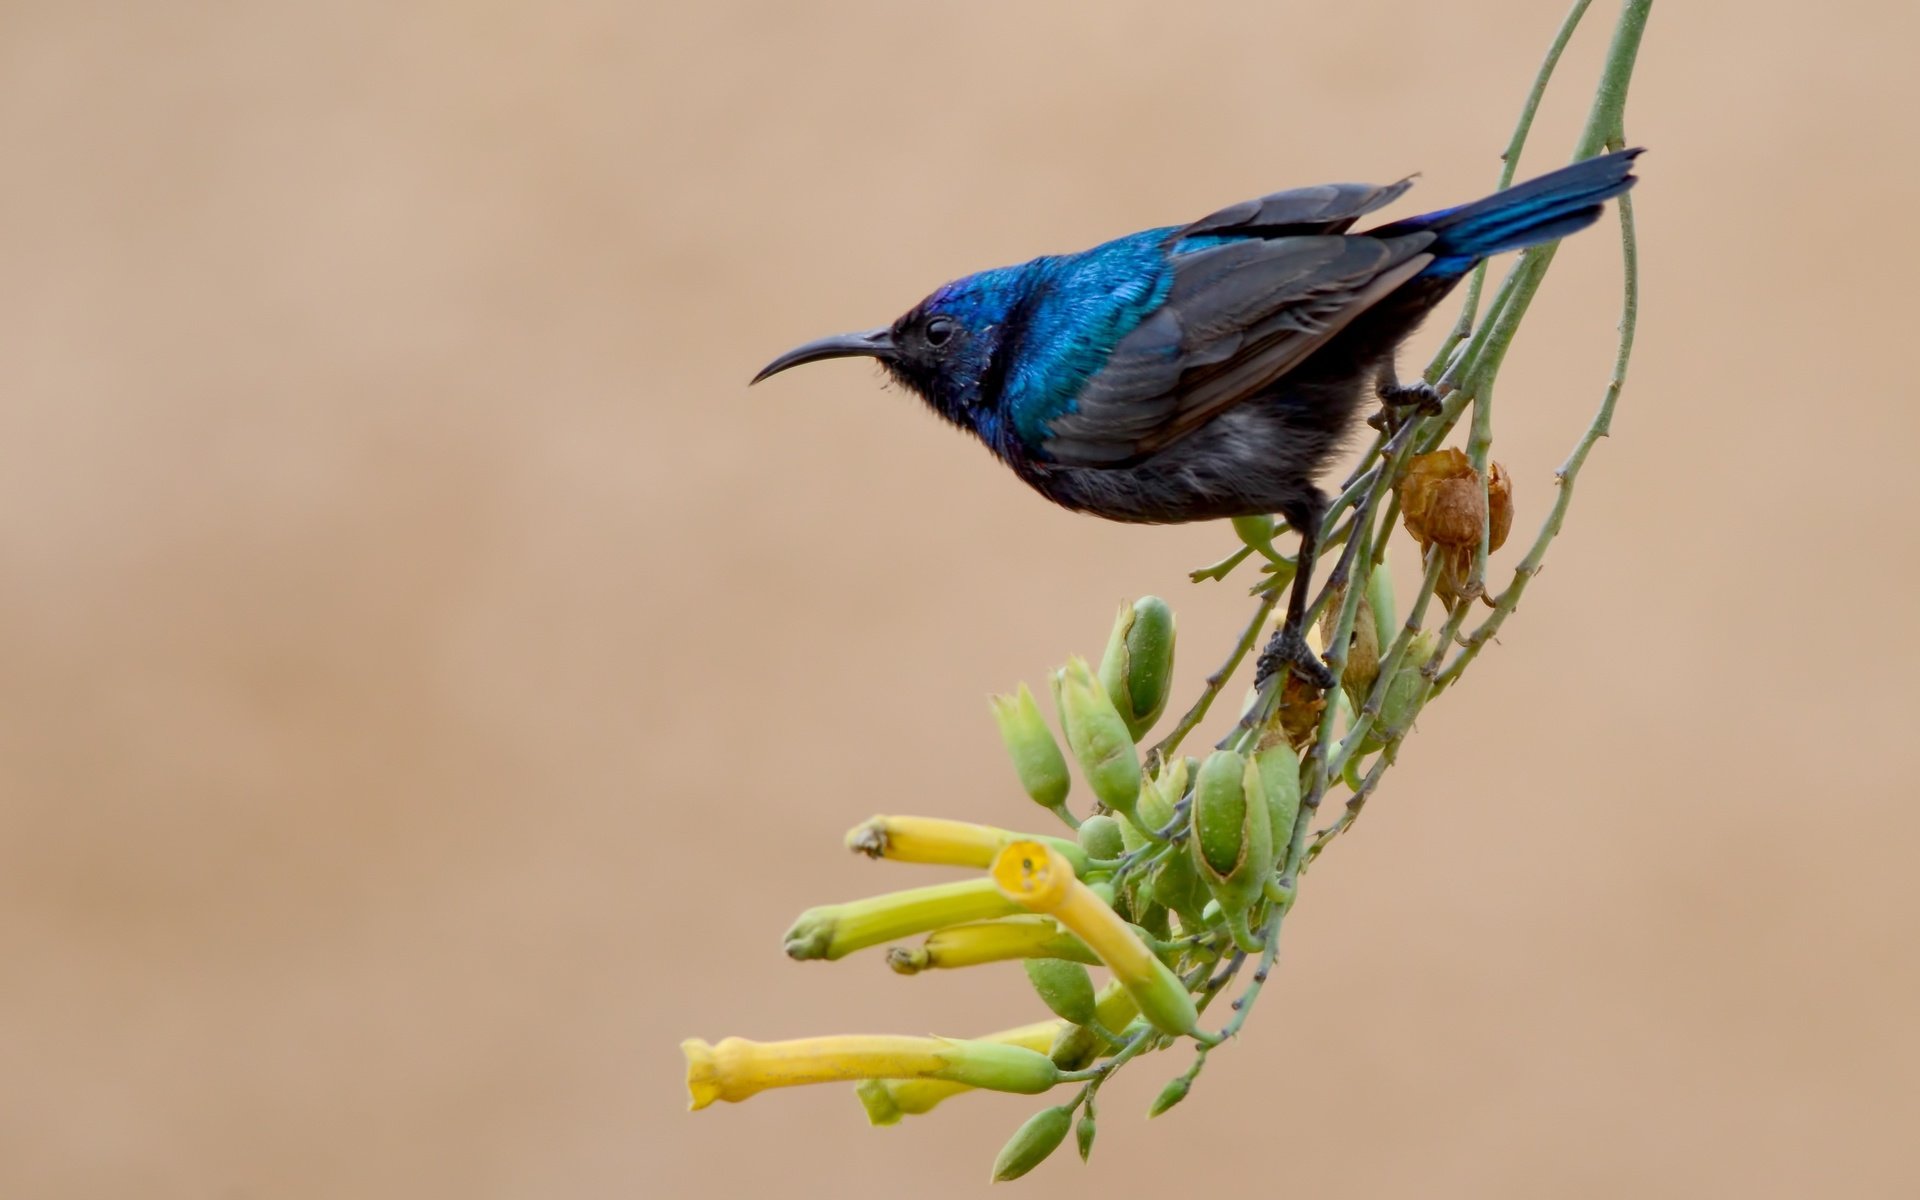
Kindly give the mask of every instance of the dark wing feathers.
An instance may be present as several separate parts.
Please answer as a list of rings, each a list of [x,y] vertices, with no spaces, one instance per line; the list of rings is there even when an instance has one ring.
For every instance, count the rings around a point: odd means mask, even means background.
[[[1080,389],[1073,412],[1052,420],[1045,450],[1058,462],[1087,466],[1116,466],[1167,445],[1276,381],[1363,312],[1428,264],[1431,233],[1394,238],[1311,236],[1244,240],[1186,253],[1175,259],[1173,284],[1161,308],[1119,342],[1103,367]]]
[[[1176,235],[1182,237],[1204,234],[1263,234],[1270,236],[1281,233],[1320,234],[1343,232],[1361,216],[1391,203],[1412,185],[1411,177],[1390,185],[1338,183],[1288,190],[1229,206],[1188,225]]]

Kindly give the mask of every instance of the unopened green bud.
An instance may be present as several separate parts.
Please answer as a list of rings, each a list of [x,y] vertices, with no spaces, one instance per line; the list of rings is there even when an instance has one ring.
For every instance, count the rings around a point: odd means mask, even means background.
[[[1261,895],[1274,863],[1271,813],[1257,763],[1229,750],[1214,751],[1202,764],[1195,783],[1192,822],[1194,837],[1194,863],[1241,950],[1257,953],[1262,947],[1249,928],[1247,913]]]
[[[1179,917],[1184,930],[1192,932],[1207,923],[1202,913],[1208,898],[1208,893],[1188,854],[1177,850],[1165,855],[1154,869],[1150,894],[1153,899]]]
[[[1072,1124],[1073,1108],[1065,1105],[1044,1109],[1027,1120],[1005,1144],[996,1158],[993,1168],[992,1182],[1003,1182],[1019,1178],[1043,1161],[1062,1143]]]
[[[1397,634],[1398,621],[1392,575],[1385,557],[1373,567],[1369,576],[1366,597],[1375,625],[1376,645],[1382,650],[1391,645]]]
[[[1097,1133],[1095,1119],[1091,1113],[1084,1113],[1076,1126],[1076,1137],[1078,1152],[1084,1163],[1088,1160]]]
[[[1257,752],[1255,757],[1269,810],[1271,835],[1276,858],[1288,849],[1300,804],[1300,764],[1297,754],[1289,743],[1279,739],[1275,744]]]
[[[1094,814],[1082,822],[1078,832],[1078,842],[1090,859],[1109,860],[1117,858],[1124,852],[1124,841],[1119,820],[1103,814]]]
[[[1173,822],[1178,802],[1186,792],[1191,772],[1198,762],[1189,758],[1176,758],[1162,764],[1157,777],[1143,779],[1141,794],[1130,820],[1122,823],[1123,842],[1127,851],[1137,850],[1155,838]]]
[[[1113,703],[1128,724],[1132,737],[1138,742],[1163,713],[1171,693],[1175,635],[1174,617],[1169,606],[1159,597],[1149,596],[1119,610],[1098,674]]]
[[[1422,672],[1439,650],[1438,635],[1432,630],[1421,630],[1411,641],[1401,664],[1388,684],[1374,728],[1375,733],[1366,743],[1370,749],[1401,738],[1408,732],[1414,716],[1425,699],[1431,685]]]
[[[1095,1020],[1096,999],[1094,986],[1087,968],[1079,963],[1056,958],[1038,958],[1025,960],[1026,972],[1035,990],[1051,1012],[1075,1025],[1087,1025]]]
[[[1172,936],[1168,918],[1169,910],[1162,904],[1152,899],[1149,894],[1145,903],[1140,905],[1134,923],[1148,935],[1158,940],[1165,940]]]
[[[1058,700],[1068,743],[1096,797],[1109,809],[1131,816],[1141,791],[1141,767],[1129,727],[1083,659],[1074,657],[1058,678]]]
[[[1175,852],[1165,856],[1150,875],[1150,898],[1161,907],[1178,915],[1189,932],[1205,922],[1200,914],[1208,895],[1187,855]],[[1179,800],[1184,796],[1199,765],[1198,760],[1183,757],[1166,762],[1153,787],[1143,794],[1139,811],[1142,821],[1151,821],[1150,828],[1158,832],[1173,822]]]
[[[1113,980],[1106,984],[1098,994],[1096,1006],[1096,1023],[1092,1025],[1067,1024],[1061,1028],[1052,1040],[1049,1057],[1061,1070],[1078,1070],[1087,1066],[1109,1043],[1097,1030],[1119,1031],[1125,1028],[1138,1016],[1139,1010],[1132,994],[1121,981]]]
[[[996,695],[990,701],[1003,741],[1012,760],[1020,783],[1029,796],[1041,806],[1057,812],[1062,810],[1071,785],[1067,764],[1027,685],[1022,682],[1014,695]]]
[[[1165,1085],[1149,1107],[1148,1114],[1149,1118],[1157,1117],[1182,1101],[1189,1093],[1191,1086],[1190,1076],[1182,1075],[1171,1080]]]

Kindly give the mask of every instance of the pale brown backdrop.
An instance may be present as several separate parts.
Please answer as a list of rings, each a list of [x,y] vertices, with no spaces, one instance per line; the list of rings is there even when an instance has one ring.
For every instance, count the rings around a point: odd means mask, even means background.
[[[840,831],[879,809],[1033,820],[1009,779],[981,698],[1100,643],[1115,600],[1155,589],[1178,604],[1190,688],[1244,615],[1237,588],[1183,583],[1228,532],[1113,528],[1051,510],[859,364],[822,365],[747,392],[751,371],[795,340],[886,320],[948,276],[1173,220],[1289,184],[1423,172],[1418,197],[1437,206],[1481,193],[1562,6],[1521,0],[1146,5],[104,4],[69,0],[0,9],[0,1196],[23,1197],[973,1196],[1030,1099],[973,1097],[896,1129],[872,1130],[838,1087],[686,1114],[677,1040],[852,1030],[973,1032],[1033,1018],[1018,970],[898,980],[871,955],[830,966],[784,961],[777,934],[802,906],[928,878],[844,855]],[[1665,4],[1654,13],[1629,116],[1644,159],[1645,325],[1614,438],[1596,452],[1563,543],[1503,643],[1426,721],[1363,825],[1314,874],[1263,1010],[1180,1110],[1149,1126],[1140,1113],[1174,1060],[1150,1060],[1113,1088],[1094,1165],[1054,1161],[1026,1185],[1112,1196],[1284,1189],[1317,1196],[1912,1195],[1920,1186],[1920,806],[1915,806],[1916,406],[1909,380],[1919,176],[1912,153],[1914,5]],[[1616,311],[1617,245],[1598,231],[1567,245],[1502,382],[1500,444],[1529,527],[1604,381]],[[1565,159],[1615,6],[1602,0],[1539,127],[1530,171]]]

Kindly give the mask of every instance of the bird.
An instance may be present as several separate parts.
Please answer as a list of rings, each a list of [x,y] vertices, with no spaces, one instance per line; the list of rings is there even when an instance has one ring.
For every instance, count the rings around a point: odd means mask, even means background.
[[[1047,499],[1065,508],[1119,522],[1165,524],[1278,514],[1301,539],[1285,620],[1261,656],[1258,679],[1288,665],[1319,688],[1331,687],[1331,673],[1305,642],[1303,627],[1319,531],[1330,500],[1315,480],[1375,400],[1389,417],[1439,399],[1428,384],[1399,382],[1395,352],[1429,312],[1484,259],[1554,241],[1595,223],[1607,202],[1635,185],[1636,147],[1588,158],[1475,201],[1351,232],[1358,219],[1395,201],[1412,186],[1412,177],[1387,185],[1334,183],[1282,191],[1223,208],[1188,224],[1143,230],[1081,251],[978,272],[942,285],[888,326],[812,340],[780,355],[753,376],[754,385],[798,365],[849,356],[870,357],[942,418],[977,438],[1002,464]]]

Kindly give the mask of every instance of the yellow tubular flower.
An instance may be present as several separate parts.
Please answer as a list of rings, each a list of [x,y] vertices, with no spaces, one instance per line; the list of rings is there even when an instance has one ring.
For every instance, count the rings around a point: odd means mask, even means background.
[[[897,947],[888,953],[888,965],[899,974],[915,974],[926,969],[947,969],[1015,959],[1060,958],[1091,965],[1100,961],[1082,942],[1048,917],[1025,914],[991,921],[973,922],[932,931],[920,948]]]
[[[876,1126],[896,1124],[903,1116],[924,1114],[949,1097],[976,1089],[969,1084],[929,1078],[914,1079],[869,1079],[858,1085],[856,1092],[866,1110],[870,1124]],[[1020,1047],[1045,1054],[1066,1026],[1066,1022],[1055,1019],[1022,1026],[986,1035],[978,1040]]]
[[[796,960],[837,959],[856,950],[954,924],[991,919],[1021,912],[1021,906],[1001,894],[990,879],[975,879],[890,893],[841,904],[818,906],[802,913],[784,936],[785,953]]]
[[[1003,850],[992,867],[992,880],[1008,898],[1055,919],[1085,942],[1132,995],[1142,1014],[1157,1028],[1171,1034],[1191,1034],[1197,1031],[1198,1016],[1194,1000],[1170,969],[1156,957],[1120,917],[1074,876],[1067,861],[1040,842],[1016,842]]]
[[[873,1126],[896,1124],[903,1116],[926,1113],[949,1097],[975,1089],[969,1085],[937,1079],[874,1079],[861,1082],[856,1090]],[[1069,1026],[1066,1021],[1053,1019],[985,1035],[979,1040],[997,1042],[1049,1053],[1064,1070],[1086,1066],[1104,1042],[1088,1028]],[[1117,980],[1103,986],[1096,999],[1096,1016],[1102,1027],[1112,1030],[1124,1029],[1139,1013],[1131,994]],[[1073,1039],[1062,1051],[1059,1040],[1064,1037]]]
[[[691,1110],[703,1109],[716,1101],[738,1102],[769,1088],[864,1079],[932,1079],[1030,1095],[1048,1090],[1058,1081],[1059,1069],[1040,1051],[1000,1042],[889,1035],[839,1035],[763,1043],[735,1037],[711,1045],[697,1038],[683,1041]]]
[[[929,817],[877,815],[848,832],[845,841],[849,849],[867,856],[905,862],[987,868],[1001,849],[1017,840],[1045,841],[1068,858],[1078,875],[1085,872],[1088,856],[1076,841],[1026,834],[968,822]]]

